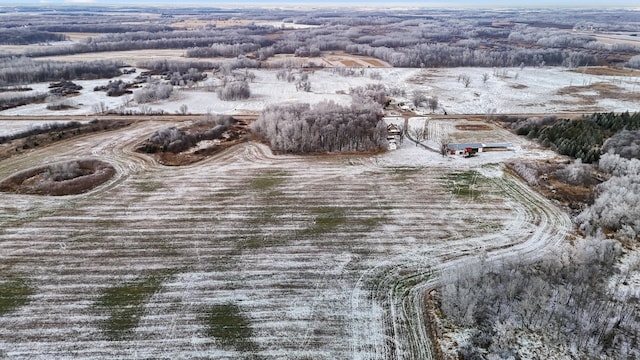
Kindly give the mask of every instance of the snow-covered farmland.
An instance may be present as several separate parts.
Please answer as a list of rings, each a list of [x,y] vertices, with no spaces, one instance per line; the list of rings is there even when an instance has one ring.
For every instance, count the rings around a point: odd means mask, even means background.
[[[253,70],[257,77],[250,85],[252,95],[250,99],[241,101],[220,101],[215,92],[205,91],[206,87],[220,84],[213,74],[198,87],[190,89],[176,87],[173,96],[165,101],[145,105],[152,109],[175,113],[184,105],[194,114],[207,112],[233,114],[262,111],[267,104],[299,102],[316,103],[327,99],[342,103],[350,102],[349,92],[351,88],[372,83],[382,83],[388,87],[404,91],[406,96],[397,96],[395,101],[410,104],[413,91],[421,91],[429,97],[437,97],[440,103],[435,113],[465,114],[556,113],[561,112],[640,111],[639,103],[640,78],[636,72],[630,72],[628,76],[615,76],[593,75],[564,68],[502,68],[498,69],[476,68],[430,69],[372,68],[356,68],[357,76],[342,76],[334,73],[334,69],[317,70],[309,74],[311,92],[297,91],[295,84],[277,80],[275,70]],[[76,82],[84,87],[79,96],[68,99],[78,108],[62,111],[51,111],[46,109],[46,104],[33,104],[3,111],[0,115],[89,115],[95,113],[95,104],[103,103],[110,109],[123,108],[134,112],[141,107],[126,96],[117,98],[108,97],[104,92],[93,92],[94,86],[106,84],[107,80]],[[34,91],[45,91],[48,84],[33,84]],[[469,76],[470,82],[467,88],[460,79],[461,75]],[[417,110],[427,115],[432,112],[425,108]],[[135,75],[124,75],[125,81]]]
[[[396,151],[378,155],[321,156],[275,156],[262,144],[248,143],[233,147],[204,162],[185,167],[164,167],[132,151],[135,144],[155,130],[169,125],[165,122],[141,121],[125,129],[68,140],[2,161],[0,179],[18,170],[54,161],[90,156],[111,162],[119,172],[113,180],[88,194],[53,198],[0,193],[0,284],[18,278],[31,288],[27,301],[0,317],[0,354],[12,358],[242,358],[248,351],[264,359],[347,359],[430,358],[424,320],[424,292],[437,283],[437,271],[472,257],[537,257],[560,243],[571,226],[569,218],[546,200],[503,171],[500,165],[486,165],[494,154],[472,159],[447,159],[407,141]],[[159,284],[143,298],[139,308],[131,304],[128,332],[108,327],[125,314],[107,306],[106,296],[150,277],[158,275]],[[212,309],[225,309],[248,329],[230,334],[211,329]]]

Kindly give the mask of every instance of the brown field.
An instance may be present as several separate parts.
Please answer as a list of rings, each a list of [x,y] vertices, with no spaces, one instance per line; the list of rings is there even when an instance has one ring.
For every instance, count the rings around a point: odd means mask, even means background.
[[[493,129],[489,126],[485,124],[457,124],[459,125],[455,125],[455,128],[459,130],[468,131],[485,131]]]
[[[598,99],[606,98],[613,99],[621,99],[635,101],[640,101],[640,93],[636,92],[630,92],[614,84],[602,82],[598,82],[590,85],[578,86],[569,86],[562,88],[557,91],[557,95],[568,95],[580,99],[579,104],[595,104]],[[572,104],[576,101],[566,100],[567,103]],[[557,100],[556,103],[566,102],[563,100],[559,102]]]
[[[590,75],[607,76],[625,76],[640,77],[640,71],[636,70],[607,67],[581,67],[581,68],[569,70],[573,72],[588,74]]]
[[[352,60],[340,60],[340,62],[344,65],[348,67],[358,67],[362,66],[360,63]]]

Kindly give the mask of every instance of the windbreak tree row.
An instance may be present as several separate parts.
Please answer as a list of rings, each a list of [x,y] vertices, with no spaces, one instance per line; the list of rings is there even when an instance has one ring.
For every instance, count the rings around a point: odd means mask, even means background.
[[[120,67],[124,64],[120,62],[114,61],[67,62],[39,61],[23,58],[13,58],[8,59],[0,60],[0,86],[5,86],[20,85],[40,82],[83,79],[89,79],[110,78],[121,75]]]

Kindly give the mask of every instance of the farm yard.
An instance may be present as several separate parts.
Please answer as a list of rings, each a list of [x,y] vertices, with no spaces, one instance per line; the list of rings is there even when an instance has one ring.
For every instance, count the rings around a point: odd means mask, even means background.
[[[118,170],[115,178],[89,193],[63,197],[49,197],[2,194],[2,226],[0,237],[2,284],[23,283],[26,298],[15,295],[16,309],[0,317],[3,355],[14,358],[88,357],[201,357],[234,358],[253,353],[256,358],[360,358],[364,359],[425,358],[427,336],[415,332],[423,327],[423,289],[435,286],[439,270],[481,252],[490,257],[519,256],[536,257],[563,240],[571,225],[567,216],[494,164],[469,167],[469,163],[427,166],[415,157],[440,157],[407,144],[393,153],[370,156],[274,156],[266,146],[253,142],[233,147],[205,161],[186,167],[165,167],[132,150],[142,137],[167,123],[145,120],[125,129],[72,139],[4,161],[0,173],[3,179],[16,170],[79,157],[97,157],[112,164]],[[231,328],[219,329],[219,322],[229,321]]]

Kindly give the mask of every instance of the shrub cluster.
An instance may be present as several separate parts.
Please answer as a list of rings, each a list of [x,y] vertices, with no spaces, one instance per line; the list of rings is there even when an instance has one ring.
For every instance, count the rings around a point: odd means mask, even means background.
[[[135,84],[125,82],[120,79],[113,81],[109,81],[107,85],[98,86],[94,87],[93,91],[105,91],[107,96],[114,97],[123,96],[121,95],[130,94],[134,93],[128,89]]]
[[[231,81],[227,81],[222,87],[217,90],[217,94],[220,99],[226,101],[232,101],[239,100],[248,99],[251,95],[249,84],[247,81],[237,80],[233,80]]]
[[[218,139],[225,133],[236,120],[230,117],[220,116],[211,116],[206,119],[197,123],[193,127],[197,131],[191,131],[187,128],[170,127],[156,131],[138,148],[138,151],[149,153],[166,152],[179,153],[192,147],[200,141]]]
[[[140,104],[147,103],[169,98],[173,91],[173,85],[159,82],[150,82],[145,85],[145,87],[134,92],[134,100]]]

